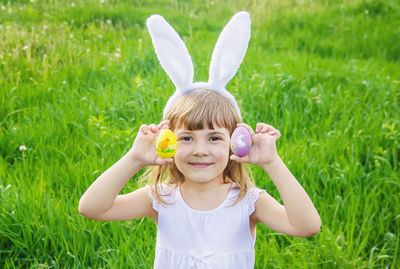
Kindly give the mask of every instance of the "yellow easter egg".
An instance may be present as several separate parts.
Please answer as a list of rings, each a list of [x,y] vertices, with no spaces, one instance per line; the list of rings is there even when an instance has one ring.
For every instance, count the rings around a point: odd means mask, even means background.
[[[168,158],[172,157],[176,153],[177,147],[177,141],[175,136],[173,132],[169,129],[162,129],[159,134],[156,140],[156,150],[158,155],[162,158]]]

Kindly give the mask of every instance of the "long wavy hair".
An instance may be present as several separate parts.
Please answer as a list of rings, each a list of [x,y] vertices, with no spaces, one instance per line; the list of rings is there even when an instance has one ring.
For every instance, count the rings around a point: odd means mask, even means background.
[[[239,115],[226,97],[214,91],[207,89],[196,89],[182,96],[174,102],[168,111],[165,115],[164,120],[169,120],[169,127],[173,132],[175,128],[180,127],[192,131],[200,130],[204,128],[203,124],[207,124],[209,129],[214,129],[215,125],[221,128],[226,128],[231,136],[237,124],[241,122]],[[162,183],[166,184],[170,187],[175,188],[184,183],[185,179],[184,175],[179,171],[174,162],[164,166],[154,166],[144,174],[149,180],[153,195],[159,202],[165,205],[168,203],[162,199],[162,196],[159,192],[159,187],[162,187]],[[229,159],[226,167],[223,172],[223,183],[234,183],[239,190],[239,194],[235,203],[244,197],[247,191],[250,187],[254,186],[254,182],[251,176],[250,170],[242,164]]]

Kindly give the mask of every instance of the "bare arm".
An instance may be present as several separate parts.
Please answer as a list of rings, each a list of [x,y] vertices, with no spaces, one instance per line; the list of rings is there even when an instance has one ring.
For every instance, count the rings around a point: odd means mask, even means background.
[[[143,217],[146,216],[156,219],[156,214],[152,207],[152,202],[148,194],[148,190],[144,188],[139,189],[131,193],[123,195],[118,195],[124,186],[134,174],[146,166],[151,165],[163,165],[172,161],[172,159],[161,159],[155,152],[155,139],[159,131],[168,125],[168,121],[164,121],[157,126],[153,125],[148,126],[142,125],[130,151],[126,154],[117,162],[96,179],[83,195],[80,200],[79,205],[79,212],[86,217],[97,220],[123,220]]]
[[[149,206],[144,195],[138,195],[144,191],[139,191],[124,195],[118,195],[121,190],[131,177],[137,173],[142,167],[137,163],[129,152],[128,153],[96,179],[93,183],[87,190],[81,198],[79,204],[79,212],[86,217],[97,220],[118,220],[150,216]],[[129,214],[127,210],[124,210],[130,205],[134,207]]]
[[[302,187],[288,169],[279,157],[272,162],[262,167],[268,174],[278,190],[282,199],[284,206],[277,202],[274,198],[267,194],[261,195],[255,205],[256,209],[252,217],[258,222],[262,222],[269,227],[275,230],[289,235],[301,237],[309,237],[319,232],[321,224],[321,220],[319,215],[311,200]]]
[[[232,160],[258,165],[266,171],[277,188],[281,196],[284,205],[279,204],[273,197],[265,193],[261,194],[255,205],[255,211],[251,216],[251,223],[254,228],[256,223],[260,222],[277,231],[290,235],[301,237],[306,237],[311,236],[319,232],[321,224],[321,219],[310,198],[277,154],[276,143],[280,136],[279,131],[269,125],[258,123],[255,132],[247,124],[239,124],[248,129],[252,136],[254,146],[249,154],[241,158],[235,156],[231,156]]]

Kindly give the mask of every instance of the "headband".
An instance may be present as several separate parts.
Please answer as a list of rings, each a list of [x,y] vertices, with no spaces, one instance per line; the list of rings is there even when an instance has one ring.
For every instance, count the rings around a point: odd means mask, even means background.
[[[174,102],[181,96],[193,90],[201,88],[206,88],[217,92],[228,98],[241,118],[241,113],[234,96],[225,89],[226,84],[232,79],[244,58],[250,37],[251,23],[249,12],[241,11],[234,15],[222,31],[213,50],[209,70],[209,78],[208,82],[197,82],[193,83],[194,70],[192,61],[189,53],[183,41],[178,34],[161,15],[152,15],[147,19],[146,24],[151,37],[158,58],[161,65],[177,89],[174,94],[170,97],[163,111],[164,116],[173,102]]]

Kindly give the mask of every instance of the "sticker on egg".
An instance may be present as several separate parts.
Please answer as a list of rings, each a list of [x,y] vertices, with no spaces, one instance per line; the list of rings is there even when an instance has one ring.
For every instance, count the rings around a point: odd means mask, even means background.
[[[176,153],[177,147],[177,140],[173,132],[169,129],[162,129],[159,134],[156,140],[156,151],[158,155],[162,158],[166,159],[167,158],[171,158]]]
[[[231,148],[233,153],[238,156],[242,157],[248,154],[250,151],[252,147],[252,142],[251,135],[247,129],[243,127],[237,127],[232,134],[231,139]]]

